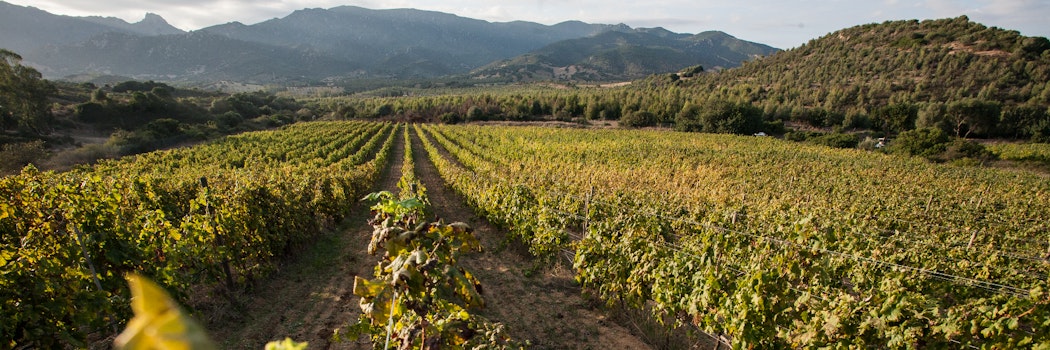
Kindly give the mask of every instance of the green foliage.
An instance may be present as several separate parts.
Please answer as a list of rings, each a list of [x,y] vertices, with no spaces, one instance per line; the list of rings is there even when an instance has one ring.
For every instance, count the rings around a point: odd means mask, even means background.
[[[574,86],[506,86],[439,91],[444,95],[417,89],[397,98],[362,97],[343,100],[358,110],[385,112],[372,114],[414,121],[438,121],[446,112],[464,116],[472,109],[491,120],[585,119],[590,120],[620,120],[625,127],[675,124],[677,130],[690,131],[747,133],[769,128],[777,121],[792,121],[819,128],[869,130],[891,135],[917,128],[937,128],[959,137],[1012,137],[1041,139],[1050,136],[1050,120],[1044,117],[1050,105],[1050,55],[1045,55],[1045,39],[1024,37],[1016,32],[986,27],[963,18],[921,21],[893,21],[844,29],[790,50],[751,61],[740,67],[671,81],[664,73],[619,88]],[[758,119],[748,112],[742,120],[718,111],[728,103],[758,107]]]
[[[676,103],[679,108],[689,102],[717,99],[749,101],[764,110],[767,118],[790,119],[816,127],[873,128],[878,131],[898,133],[917,127],[937,127],[961,137],[1012,137],[1018,129],[1017,124],[1000,124],[1001,114],[1015,106],[1029,105],[1045,111],[1050,105],[1046,92],[1050,86],[1050,56],[1046,55],[1046,39],[1025,37],[1016,32],[986,27],[961,17],[953,19],[918,21],[893,21],[844,29],[814,40],[797,48],[745,63],[742,67],[672,83],[659,76],[632,85],[632,89],[642,89],[666,98],[681,95]],[[943,105],[944,113],[926,113],[928,106]]]
[[[44,142],[40,140],[27,142],[5,144],[0,147],[0,175],[16,174],[22,167],[40,160],[46,158],[47,152]]]
[[[46,133],[51,127],[50,123],[52,119],[49,108],[48,98],[57,90],[51,83],[43,79],[41,74],[33,68],[21,65],[22,58],[15,53],[4,49],[0,49],[0,131],[16,129],[39,135]]]
[[[686,105],[675,119],[675,129],[681,131],[691,131],[715,133],[751,134],[762,130],[762,111],[750,104],[725,101],[713,101],[700,106]]]
[[[649,127],[657,125],[657,118],[652,112],[646,111],[633,111],[628,113],[620,119],[620,125],[624,127],[633,128]]]
[[[912,156],[933,157],[938,155],[944,152],[952,138],[946,133],[939,129],[929,128],[923,128],[907,131],[902,133],[892,140],[888,149],[892,153],[899,153]]]
[[[978,136],[988,136],[995,128],[1000,119],[1001,103],[968,98],[946,104],[948,122],[954,126],[952,130],[957,137],[968,137],[972,134]]]
[[[502,333],[502,325],[492,323],[470,311],[484,306],[480,284],[471,273],[459,266],[457,262],[461,254],[481,250],[481,246],[470,227],[463,223],[444,224],[439,222],[416,225],[425,212],[423,201],[414,197],[400,199],[385,191],[371,194],[363,200],[378,202],[371,208],[375,216],[369,222],[375,228],[367,251],[373,255],[381,253],[382,259],[376,268],[373,280],[356,277],[353,293],[361,298],[362,315],[358,323],[350,329],[369,336],[375,346],[385,348],[392,342],[395,349],[457,349],[484,346],[488,348],[521,348]]]
[[[460,115],[453,113],[449,112],[451,113],[445,113],[440,116],[440,120],[442,123],[449,124],[455,124],[459,123],[463,121],[463,119]]]
[[[790,132],[784,135],[785,139],[798,142],[804,142],[831,147],[836,148],[857,148],[860,141],[857,135],[852,134],[836,133],[806,132]]]
[[[881,123],[880,129],[885,132],[895,134],[911,130],[915,128],[915,124],[918,117],[918,106],[905,103],[898,103],[876,108],[872,113],[872,118]]]
[[[1050,170],[1050,144],[1044,143],[1010,144],[1012,143],[1000,143],[991,145],[987,147],[997,158],[1005,160],[1027,163],[1034,163]]]
[[[1003,136],[1017,139],[1028,138],[1039,143],[1042,139],[1050,137],[1050,114],[1047,113],[1047,109],[1032,105],[1010,106],[1003,110],[998,133]]]
[[[678,75],[688,78],[704,73],[704,68],[700,65],[695,66],[691,66],[679,71]]]
[[[644,307],[670,326],[688,324],[733,348],[806,348],[923,347],[1034,348],[1050,346],[1048,334],[1040,331],[1050,319],[1050,303],[1041,274],[1046,248],[1044,235],[1050,188],[1043,176],[978,168],[947,166],[905,157],[888,157],[879,153],[803,146],[770,138],[628,130],[564,130],[530,127],[426,126],[422,140],[443,178],[480,213],[508,230],[536,253],[572,251],[575,271],[587,292],[611,303]],[[920,135],[953,144],[948,134],[935,128],[904,132],[904,138]],[[447,156],[426,144],[431,139],[447,151]],[[578,232],[579,238],[558,240],[566,232]],[[957,164],[974,163],[973,158],[962,158]]]
[[[945,152],[938,157],[940,160],[947,161],[962,159],[969,159],[981,162],[996,159],[995,155],[983,145],[974,141],[956,138],[951,141],[945,148]]]
[[[385,117],[390,115],[394,113],[393,105],[389,104],[383,104],[378,106],[374,109],[373,116],[376,117]]]
[[[145,82],[135,81],[126,81],[117,84],[112,87],[111,90],[118,93],[139,92],[150,92],[166,94],[170,95],[170,94],[175,92],[175,88],[166,84],[152,81]]]
[[[107,93],[104,89],[91,90],[91,100],[72,105],[72,115],[75,121],[88,124],[102,130],[115,129],[106,144],[115,148],[118,155],[140,153],[188,141],[199,141],[213,138],[226,134],[279,126],[308,118],[301,116],[302,104],[290,99],[260,92],[223,95],[192,96],[192,91],[175,89],[162,83],[130,81],[118,84]]]
[[[385,165],[398,128],[388,124],[344,122],[301,124],[281,130],[242,134],[197,147],[152,153],[102,163],[64,173],[40,172],[30,166],[17,175],[0,178],[0,306],[2,313],[0,336],[13,347],[84,347],[89,335],[108,332],[131,313],[126,307],[127,292],[121,277],[132,270],[151,276],[178,296],[203,288],[235,292],[253,279],[273,271],[275,258],[294,252],[345,216],[356,198],[369,188]]]

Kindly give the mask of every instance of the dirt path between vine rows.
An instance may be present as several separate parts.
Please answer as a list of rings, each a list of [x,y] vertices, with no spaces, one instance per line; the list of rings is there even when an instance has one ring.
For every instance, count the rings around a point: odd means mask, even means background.
[[[216,316],[206,321],[214,339],[225,349],[245,349],[262,350],[267,342],[286,338],[309,343],[309,349],[372,349],[369,341],[347,342],[332,342],[334,331],[356,321],[361,313],[358,298],[352,294],[355,275],[370,277],[377,260],[366,252],[373,227],[367,224],[370,203],[359,202],[351,209],[351,214],[335,231],[325,235],[310,248],[250,292],[243,309]],[[386,167],[373,191],[395,189],[402,172],[401,167],[405,149],[402,135],[398,132]]]
[[[519,341],[529,340],[532,349],[649,349],[650,347],[626,329],[611,320],[607,315],[581,296],[580,288],[573,279],[574,273],[565,265],[547,266],[538,264],[531,260],[519,242],[505,243],[506,233],[476,215],[461,196],[448,188],[427,156],[420,139],[413,132],[412,145],[416,174],[426,187],[436,215],[448,221],[463,221],[473,227],[484,248],[484,252],[466,256],[461,261],[465,268],[474,273],[483,287],[486,308],[479,313],[493,321],[504,323],[510,336]]]
[[[426,185],[436,215],[447,222],[462,221],[474,228],[484,247],[484,252],[465,256],[461,261],[465,268],[473,272],[483,285],[486,308],[478,312],[491,320],[503,323],[508,333],[516,340],[531,342],[531,349],[651,349],[646,344],[582,297],[571,270],[563,266],[544,266],[532,261],[518,243],[504,243],[506,234],[475,214],[462,198],[447,187],[426,155],[421,142],[413,131],[412,145],[417,177]],[[357,320],[360,314],[357,297],[352,294],[354,275],[370,276],[378,258],[365,253],[372,229],[367,223],[367,203],[358,203],[350,216],[335,232],[326,235],[271,277],[259,283],[255,290],[244,293],[242,310],[220,310],[204,317],[208,329],[221,347],[229,349],[262,349],[265,343],[289,337],[298,341],[308,341],[311,349],[372,349],[368,341],[332,342],[332,335],[335,330]],[[403,138],[397,135],[388,166],[374,190],[397,191],[404,151]]]

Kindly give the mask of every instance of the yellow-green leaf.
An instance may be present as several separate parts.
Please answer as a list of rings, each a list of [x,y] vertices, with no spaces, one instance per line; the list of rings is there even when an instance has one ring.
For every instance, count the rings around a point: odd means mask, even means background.
[[[135,314],[134,318],[129,322],[125,330],[114,341],[114,348],[131,350],[144,349],[213,349],[217,348],[200,325],[182,311],[166,292],[158,285],[146,278],[132,273],[127,278],[132,295],[132,308]]]

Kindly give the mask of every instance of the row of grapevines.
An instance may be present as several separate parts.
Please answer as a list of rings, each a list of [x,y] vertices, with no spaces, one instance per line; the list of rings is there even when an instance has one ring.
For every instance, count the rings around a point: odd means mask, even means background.
[[[361,298],[362,314],[357,323],[350,326],[349,337],[368,337],[375,347],[402,349],[471,348],[505,349],[522,347],[504,334],[501,326],[473,313],[475,309],[484,307],[480,284],[471,273],[458,265],[458,260],[463,253],[480,251],[482,247],[469,226],[463,223],[427,222],[429,202],[426,198],[426,188],[416,178],[411,134],[407,127],[404,134],[405,152],[402,164],[402,174],[398,184],[402,194],[396,196],[390,191],[375,192],[364,199],[378,202],[371,208],[375,216],[368,222],[375,228],[368,249],[370,254],[381,256],[371,280],[356,276],[353,293]]]
[[[403,198],[417,198],[426,206],[430,206],[429,198],[427,195],[425,187],[417,177],[415,173],[414,151],[412,144],[412,128],[406,127],[404,130],[403,140],[404,146],[404,155],[402,165],[402,175],[397,186],[401,190],[399,196]],[[424,214],[427,214],[424,210]]]
[[[1001,159],[1020,161],[1030,161],[1050,164],[1050,144],[1043,143],[1017,144],[1004,143],[989,145],[988,148]]]
[[[216,142],[192,148],[157,152],[111,161],[64,173],[39,172],[30,167],[18,175],[0,179],[0,336],[5,342],[1,347],[52,347],[60,344],[82,346],[85,340],[110,334],[129,313],[124,275],[133,271],[150,276],[179,295],[201,285],[217,285],[219,290],[235,289],[274,268],[274,257],[286,254],[311,240],[326,227],[345,216],[357,197],[369,189],[384,167],[399,127],[376,123],[306,123],[275,130],[232,136]]]
[[[670,315],[740,347],[868,345],[872,346],[974,346],[983,347],[1050,346],[1050,298],[1047,293],[1047,215],[1050,211],[1050,184],[1040,177],[1022,173],[934,165],[918,160],[789,143],[764,138],[637,131],[427,126],[424,143],[443,177],[490,219],[509,228],[538,254],[551,254],[567,247],[574,248],[578,279],[602,297],[640,305],[652,303],[659,317]],[[571,243],[569,238],[578,233],[581,239]]]

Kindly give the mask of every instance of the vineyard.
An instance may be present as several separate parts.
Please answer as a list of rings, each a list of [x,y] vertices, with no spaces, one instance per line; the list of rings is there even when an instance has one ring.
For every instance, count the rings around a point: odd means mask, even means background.
[[[306,244],[346,215],[350,207],[367,191],[386,166],[388,154],[400,128],[390,123],[302,123],[279,130],[244,134],[198,147],[145,154],[62,173],[39,172],[29,167],[20,174],[0,179],[0,309],[3,316],[0,338],[7,339],[1,347],[30,346],[48,348],[63,344],[81,347],[88,341],[112,334],[131,315],[124,275],[134,271],[151,277],[179,296],[206,285],[227,293],[274,269],[274,260]]]
[[[649,311],[653,319],[697,331],[698,336],[734,348],[835,347],[1050,348],[1050,235],[1050,181],[1028,172],[950,166],[856,150],[840,150],[767,138],[651,131],[386,124],[370,122],[316,122],[233,136],[197,147],[143,154],[56,174],[27,168],[20,174],[0,179],[0,294],[2,348],[80,346],[115,333],[131,315],[124,275],[135,272],[155,280],[179,299],[204,288],[227,294],[272,273],[280,259],[309,244],[342,220],[388,167],[400,165],[402,195],[427,203],[427,188],[414,186],[423,159],[482,216],[523,243],[540,262],[569,262],[584,290],[605,301]],[[391,292],[377,288],[357,292],[377,300],[401,294],[408,305],[431,300],[406,289]],[[469,260],[464,263],[496,292],[509,287],[485,282],[493,273]],[[428,232],[453,236],[465,232],[457,226],[436,226]],[[375,219],[375,233],[393,230],[390,221]],[[416,250],[439,252],[437,245],[394,251],[409,256]],[[404,159],[393,158],[396,144],[404,144]],[[375,275],[396,280],[396,269]],[[485,295],[497,305],[508,295]],[[470,293],[454,297],[474,304]],[[375,320],[387,318],[377,304]],[[397,229],[411,231],[414,220]],[[405,340],[414,328],[402,327]],[[514,315],[492,312],[505,320]]]
[[[657,318],[693,325],[716,341],[735,347],[864,346],[914,347],[1050,347],[1050,294],[1046,294],[1050,252],[1046,213],[1050,213],[1050,184],[1039,175],[936,165],[917,159],[903,159],[859,151],[794,144],[767,138],[637,131],[419,126],[428,153],[448,183],[493,222],[506,227],[540,257],[571,259],[585,288],[606,300],[649,307]]]

